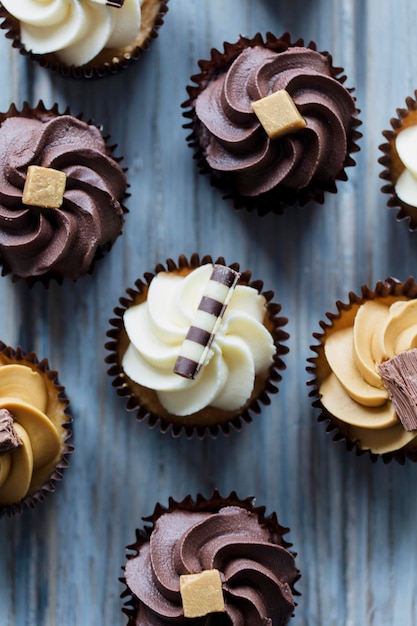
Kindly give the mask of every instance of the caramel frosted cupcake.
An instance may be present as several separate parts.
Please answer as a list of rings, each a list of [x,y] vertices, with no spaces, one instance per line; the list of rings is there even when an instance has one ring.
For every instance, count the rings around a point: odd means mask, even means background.
[[[269,404],[269,394],[276,392],[284,365],[281,358],[288,350],[282,344],[289,336],[281,329],[288,321],[279,316],[280,305],[272,303],[273,291],[262,292],[263,281],[251,281],[251,271],[240,272],[237,263],[227,267],[222,257],[214,263],[210,255],[201,259],[195,253],[189,260],[182,254],[177,263],[169,258],[166,265],[158,264],[154,273],[146,273],[120,300],[120,307],[115,309],[116,317],[110,321],[112,328],[107,334],[111,341],[105,345],[110,352],[106,360],[111,366],[109,371],[118,394],[127,398],[127,409],[137,411],[138,420],[147,418],[151,426],[158,424],[162,432],[170,428],[175,436],[184,430],[189,436],[195,433],[202,435],[208,430],[214,435],[221,429],[228,433],[231,425],[239,429],[242,423],[251,421],[253,413],[260,413],[260,403]]]
[[[32,508],[50,492],[54,491],[57,481],[61,481],[63,470],[68,466],[68,456],[73,450],[69,442],[71,435],[70,424],[72,420],[67,413],[68,401],[64,394],[64,388],[58,383],[57,372],[50,370],[46,358],[39,362],[34,353],[25,354],[21,348],[13,349],[0,342],[0,516],[7,515],[11,517],[27,508]]]
[[[74,280],[92,271],[96,260],[108,250],[121,233],[126,210],[122,204],[126,196],[126,176],[117,159],[112,156],[114,148],[108,146],[100,131],[96,126],[70,114],[68,109],[61,115],[56,104],[48,110],[41,101],[34,109],[25,102],[20,112],[13,103],[6,113],[0,113],[0,262],[4,274],[12,274],[13,279],[26,279],[29,284],[39,280],[47,284],[51,278],[61,282],[65,278]]]
[[[224,499],[217,491],[208,501],[199,494],[195,501],[189,495],[180,503],[171,499],[167,508],[157,505],[153,514],[144,520],[149,524],[136,532],[136,542],[129,546],[123,581],[127,587],[122,597],[128,598],[124,610],[129,619],[128,626],[140,624],[164,626],[171,624],[185,625],[191,622],[199,626],[229,624],[236,626],[283,626],[289,622],[295,607],[294,596],[299,595],[293,586],[299,577],[293,554],[287,549],[291,546],[283,537],[289,530],[279,524],[275,512],[266,518],[265,507],[255,507],[253,498],[239,499],[234,492]]]
[[[379,147],[383,154],[378,161],[385,167],[379,176],[388,182],[382,187],[382,191],[389,195],[387,206],[394,209],[398,209],[397,220],[407,219],[410,230],[417,230],[417,91],[414,91],[414,98],[410,97],[406,98],[406,108],[397,108],[397,117],[390,120],[392,129],[383,131],[383,135],[387,141]]]
[[[312,364],[307,370],[315,376],[309,383],[314,387],[310,395],[315,399],[313,405],[322,410],[318,420],[328,422],[328,430],[334,434],[334,440],[346,439],[348,449],[355,449],[358,454],[367,450],[375,461],[380,455],[386,463],[393,458],[402,463],[408,458],[417,461],[417,410],[416,406],[417,352],[417,285],[413,277],[404,282],[390,278],[377,283],[374,290],[364,285],[360,296],[350,292],[348,303],[337,301],[337,313],[327,313],[328,321],[320,321],[322,332],[314,335],[320,345],[311,346],[317,355],[308,361]]]
[[[345,168],[356,164],[350,155],[359,149],[355,142],[360,136],[356,129],[359,124],[358,113],[351,89],[344,87],[345,78],[342,68],[334,67],[329,52],[318,52],[314,43],[305,44],[301,39],[292,44],[288,32],[278,39],[269,32],[265,39],[259,33],[252,39],[241,37],[236,44],[225,43],[223,52],[213,49],[209,60],[199,61],[201,72],[191,78],[195,84],[187,88],[189,99],[182,105],[187,109],[184,115],[191,120],[185,127],[192,130],[187,141],[194,151],[200,171],[210,175],[212,184],[222,189],[227,197],[233,198],[235,207],[245,207],[263,214],[270,211],[280,213],[285,205],[304,205],[311,200],[323,204],[325,191],[336,192],[336,180],[347,180]]]
[[[28,0],[23,3],[12,0],[4,0],[0,4],[0,18],[4,18],[1,27],[7,31],[7,37],[13,40],[13,45],[23,54],[28,55],[42,66],[67,76],[78,78],[100,77],[116,73],[140,57],[142,52],[148,48],[152,39],[157,37],[159,28],[163,23],[163,17],[167,10],[167,0]]]

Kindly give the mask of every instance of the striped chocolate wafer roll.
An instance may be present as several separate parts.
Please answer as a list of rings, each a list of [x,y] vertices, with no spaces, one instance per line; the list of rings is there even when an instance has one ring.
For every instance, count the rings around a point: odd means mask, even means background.
[[[174,373],[189,379],[194,379],[202,368],[215,335],[220,325],[221,321],[234,289],[241,274],[226,266],[215,264],[209,280],[182,346],[174,367]]]
[[[92,0],[95,2],[99,4],[101,4],[114,7],[116,8],[120,8],[122,7],[125,0]]]

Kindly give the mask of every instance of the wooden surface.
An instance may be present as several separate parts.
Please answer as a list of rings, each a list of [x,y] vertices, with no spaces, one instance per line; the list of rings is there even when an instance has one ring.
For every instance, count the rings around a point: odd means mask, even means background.
[[[41,97],[48,106],[56,102],[103,124],[105,133],[110,133],[129,168],[130,197],[125,232],[91,277],[59,286],[28,288],[5,277],[0,280],[0,316],[1,340],[48,357],[51,367],[58,370],[71,402],[76,450],[64,480],[44,504],[14,520],[0,520],[0,626],[77,626],[126,624],[119,595],[124,588],[118,580],[125,557],[125,546],[132,542],[141,517],[152,513],[155,502],[219,488],[224,495],[235,488],[240,496],[254,495],[289,528],[302,577],[298,584],[301,595],[293,622],[295,626],[407,626],[417,623],[417,556],[415,465],[372,465],[367,457],[357,458],[332,442],[309,405],[305,366],[319,321],[338,298],[346,301],[348,292],[391,275],[403,279],[414,273],[417,260],[417,238],[385,208],[386,199],[380,192],[378,148],[390,118],[417,86],[417,59],[415,48],[417,6],[414,0],[257,0],[172,0],[159,38],[140,62],[119,75],[91,83],[65,80],[26,62],[1,35],[0,111],[26,99],[33,104]],[[238,261],[271,289],[289,319],[290,349],[279,393],[256,421],[232,436],[202,441],[171,438],[136,422],[112,387],[104,364],[106,323],[124,290],[159,261],[194,251],[225,256],[227,262]],[[347,85],[355,88],[363,126],[356,168],[348,168],[349,182],[339,183],[337,196],[327,196],[325,205],[289,210],[282,216],[259,216],[234,211],[197,171],[187,144],[180,105],[186,97],[185,87],[212,46],[267,30],[316,41],[320,50],[331,50],[335,64],[346,67]]]

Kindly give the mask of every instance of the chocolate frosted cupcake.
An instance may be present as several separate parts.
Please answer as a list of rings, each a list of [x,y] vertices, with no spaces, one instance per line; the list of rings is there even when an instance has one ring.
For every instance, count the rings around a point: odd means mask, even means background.
[[[4,274],[12,273],[14,279],[23,278],[31,284],[39,279],[46,284],[52,278],[60,282],[65,278],[74,280],[92,271],[95,261],[109,249],[122,231],[125,209],[121,203],[126,197],[126,179],[124,171],[112,154],[114,147],[108,147],[98,127],[70,115],[68,109],[62,115],[56,104],[48,111],[40,101],[35,109],[25,103],[20,112],[13,104],[6,113],[0,113],[0,261]]]
[[[282,329],[288,320],[279,316],[280,305],[272,303],[273,291],[262,292],[263,282],[251,280],[251,271],[240,272],[237,264],[227,267],[222,257],[214,263],[210,255],[201,259],[195,253],[189,260],[182,254],[177,263],[169,258],[166,267],[158,263],[154,273],[145,274],[145,282],[139,279],[120,301],[121,306],[115,309],[116,317],[110,321],[112,328],[107,334],[111,341],[105,345],[110,352],[106,360],[111,366],[109,371],[118,394],[127,398],[127,409],[137,411],[138,420],[146,418],[151,426],[158,424],[162,431],[170,429],[175,436],[184,430],[189,436],[195,433],[202,435],[208,430],[214,435],[221,429],[228,433],[231,425],[239,429],[242,423],[251,421],[253,413],[260,413],[260,403],[269,404],[269,394],[277,391],[277,384],[281,379],[280,370],[285,369],[281,357],[288,349],[281,344],[289,337]]]
[[[268,32],[265,39],[259,33],[252,39],[241,37],[236,44],[224,43],[224,52],[213,49],[209,60],[199,61],[201,73],[191,78],[196,85],[187,87],[189,98],[183,105],[187,110],[184,115],[191,120],[185,127],[192,130],[187,140],[193,149],[201,172],[209,174],[213,185],[221,188],[227,196],[233,198],[235,207],[245,207],[263,214],[270,211],[280,213],[285,205],[304,205],[311,200],[323,204],[325,191],[336,192],[336,180],[346,180],[345,168],[355,164],[350,154],[358,150],[355,142],[360,136],[356,129],[360,123],[357,117],[358,111],[350,89],[345,87],[343,69],[334,67],[331,56],[326,52],[318,52],[314,43],[305,46],[302,39],[292,43],[288,32],[278,39]]]
[[[115,73],[139,58],[142,52],[148,48],[151,40],[157,37],[159,28],[163,22],[163,16],[167,10],[167,0],[28,0],[23,3],[12,0],[3,0],[0,4],[0,17],[4,18],[1,27],[7,31],[7,37],[13,40],[13,45],[23,54],[28,55],[42,66],[67,76],[78,78],[101,77]]]
[[[129,546],[123,581],[127,587],[122,597],[128,597],[124,610],[129,619],[128,626],[142,624],[163,626],[171,624],[185,625],[191,622],[199,626],[230,624],[236,626],[283,626],[289,622],[295,607],[294,595],[299,595],[293,588],[299,577],[293,554],[287,549],[291,546],[282,537],[289,531],[279,524],[275,513],[266,517],[264,507],[255,507],[253,497],[241,501],[234,492],[224,499],[216,491],[208,501],[199,494],[195,501],[189,496],[179,503],[171,499],[167,508],[157,505],[153,514],[144,520],[149,523],[143,530],[136,530],[136,542]]]
[[[33,353],[25,354],[20,347],[16,351],[0,342],[0,516],[7,515],[11,517],[27,508],[32,508],[50,492],[54,491],[57,481],[61,480],[63,470],[68,466],[68,455],[73,451],[69,441],[71,435],[70,424],[72,420],[67,413],[68,401],[64,394],[64,388],[58,383],[57,372],[50,370],[46,358],[39,362]]]
[[[414,98],[410,97],[406,98],[406,108],[397,109],[397,117],[390,120],[392,130],[383,131],[383,135],[387,141],[379,147],[383,154],[378,161],[385,167],[379,176],[388,183],[382,187],[382,191],[389,195],[387,206],[394,209],[398,209],[397,220],[407,219],[409,223],[409,230],[417,230],[417,91],[415,91]]]
[[[402,463],[408,458],[417,461],[417,411],[416,407],[417,351],[417,285],[413,277],[404,282],[389,278],[382,282],[378,282],[374,290],[363,285],[361,297],[350,292],[348,304],[337,301],[337,313],[327,313],[328,321],[319,322],[323,332],[314,334],[320,345],[311,346],[317,355],[309,360],[311,366],[307,369],[315,378],[308,383],[314,387],[310,395],[315,399],[313,405],[321,410],[319,421],[325,421],[335,440],[346,439],[348,449],[355,449],[358,454],[367,450],[375,461],[380,455],[386,463],[393,458]]]

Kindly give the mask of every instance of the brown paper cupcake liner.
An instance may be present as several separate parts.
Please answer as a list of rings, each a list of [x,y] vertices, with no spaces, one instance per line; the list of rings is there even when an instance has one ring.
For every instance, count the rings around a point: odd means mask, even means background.
[[[106,49],[90,62],[82,66],[70,66],[60,61],[56,54],[35,54],[27,50],[21,40],[19,21],[8,13],[0,3],[0,28],[6,31],[5,36],[12,41],[12,46],[25,56],[52,72],[61,74],[65,78],[85,79],[98,78],[113,75],[130,66],[141,57],[143,53],[149,49],[152,41],[158,37],[160,28],[164,22],[164,16],[168,9],[168,0],[146,0],[142,6],[142,24],[137,38],[134,43],[122,50]]]
[[[195,253],[188,260],[185,255],[180,255],[177,263],[171,259],[167,259],[166,266],[158,264],[155,269],[155,273],[146,273],[143,280],[138,278],[134,287],[126,290],[127,295],[119,299],[120,306],[114,309],[115,317],[110,320],[111,329],[106,333],[110,340],[104,345],[110,353],[104,361],[110,365],[108,373],[113,379],[112,383],[118,395],[126,399],[126,410],[136,412],[136,418],[140,421],[146,420],[151,428],[158,427],[162,433],[169,432],[176,437],[183,433],[189,438],[196,436],[202,438],[208,433],[213,437],[217,437],[219,431],[229,435],[231,429],[240,430],[243,424],[252,422],[253,416],[261,413],[261,405],[270,405],[270,395],[278,392],[278,385],[282,378],[280,372],[286,368],[282,358],[289,350],[283,344],[290,336],[281,328],[288,323],[287,318],[280,317],[281,305],[271,302],[274,295],[272,291],[263,292],[263,282],[259,280],[252,280],[252,273],[248,270],[241,273],[239,284],[251,286],[264,296],[266,303],[266,312],[271,334],[273,338],[276,352],[266,380],[262,382],[247,406],[236,414],[235,410],[230,416],[224,417],[225,411],[214,412],[210,419],[218,420],[208,424],[187,423],[186,419],[181,423],[174,423],[166,410],[161,407],[159,412],[155,413],[146,406],[141,399],[142,394],[149,394],[150,401],[157,396],[154,391],[147,390],[129,379],[122,369],[121,360],[128,342],[123,323],[123,317],[125,310],[136,303],[147,291],[149,285],[156,274],[162,271],[191,270],[208,263],[213,263],[226,265],[224,258],[220,257],[215,262],[209,254],[200,259],[199,254]],[[229,266],[238,272],[240,266],[235,263]]]
[[[293,544],[287,541],[284,537],[290,532],[289,528],[281,525],[275,512],[266,516],[266,506],[255,506],[255,497],[248,497],[242,500],[234,490],[225,498],[216,489],[208,499],[200,493],[194,498],[189,494],[181,501],[177,501],[170,496],[167,507],[157,503],[153,512],[150,516],[142,518],[145,523],[144,527],[135,531],[136,539],[134,543],[126,547],[127,552],[126,557],[128,561],[138,555],[142,546],[148,542],[157,521],[164,514],[179,510],[193,512],[216,512],[223,507],[234,506],[242,508],[256,515],[260,525],[265,526],[269,529],[276,545],[280,545],[291,553],[294,559],[298,554],[291,550]],[[122,610],[129,620],[127,626],[135,626],[135,620],[139,607],[139,601],[131,592],[127,585],[124,575],[120,580],[124,585],[125,589],[120,596],[125,602]],[[294,586],[302,576],[297,569],[297,577],[291,586],[291,590],[294,597],[300,597],[300,593]]]
[[[71,428],[72,418],[68,413],[69,401],[65,394],[65,388],[59,383],[58,374],[55,370],[49,369],[49,364],[46,358],[39,361],[35,353],[25,353],[21,347],[14,349],[0,341],[0,364],[20,364],[25,365],[42,375],[49,389],[49,393],[55,398],[62,411],[63,421],[61,425],[63,430],[63,447],[61,457],[49,478],[37,492],[28,495],[18,503],[6,506],[0,506],[0,518],[4,516],[11,518],[28,509],[32,509],[45,499],[49,494],[54,492],[58,483],[62,480],[64,472],[69,464],[69,458],[74,449],[72,442],[72,432]]]
[[[112,143],[110,135],[102,135],[103,127],[92,120],[84,120],[84,114],[82,113],[75,115],[70,111],[69,105],[60,113],[59,106],[56,102],[50,108],[46,107],[41,99],[35,106],[30,105],[27,101],[23,102],[22,108],[18,109],[16,105],[12,103],[6,112],[0,112],[0,127],[7,118],[14,117],[22,117],[33,118],[45,121],[64,115],[69,115],[88,124],[96,127],[100,132],[106,145],[107,155],[120,165],[124,157],[116,156],[114,153],[118,146]],[[1,276],[11,275],[12,282],[23,281],[30,287],[37,283],[42,283],[47,289],[51,281],[55,281],[59,284],[62,284],[65,278],[51,271],[40,275],[26,278],[16,275],[8,268],[7,264],[2,258],[0,253]],[[110,251],[114,243],[112,242],[98,247],[91,264],[86,274],[92,274],[95,268],[96,262],[103,258],[106,253]],[[120,201],[120,203],[124,216],[129,212],[124,203],[131,195],[126,191]],[[79,280],[84,274],[75,279],[66,278],[68,280]],[[122,167],[124,173],[127,174],[128,168]],[[129,184],[128,182],[125,189],[129,189]]]
[[[182,127],[192,132],[186,138],[187,143],[193,150],[199,172],[210,177],[210,184],[223,192],[225,200],[230,200],[236,210],[243,209],[257,212],[260,216],[272,212],[281,215],[286,207],[297,205],[301,207],[312,201],[323,205],[326,192],[337,193],[336,180],[347,180],[346,167],[357,165],[351,154],[360,150],[356,142],[363,135],[356,129],[362,123],[358,118],[359,108],[353,117],[350,136],[348,140],[347,152],[342,169],[333,181],[310,184],[299,192],[279,187],[253,198],[241,194],[235,190],[233,176],[223,172],[218,172],[210,167],[201,148],[199,138],[204,132],[202,123],[198,119],[195,112],[195,103],[198,96],[209,82],[228,69],[243,50],[249,47],[261,46],[276,52],[283,52],[292,47],[301,46],[316,51],[318,46],[313,42],[305,44],[303,38],[292,42],[288,31],[278,38],[268,31],[264,38],[260,32],[252,38],[240,37],[236,43],[225,42],[223,51],[212,48],[210,59],[198,61],[200,73],[192,76],[191,81],[196,84],[187,86],[188,99],[181,104],[185,110],[182,115],[189,121]],[[346,80],[343,68],[333,66],[332,55],[325,51],[320,53],[328,59],[333,78],[343,85]],[[354,88],[345,88],[350,94],[354,93]]]
[[[337,313],[329,312],[325,313],[327,320],[318,322],[323,332],[314,332],[313,337],[320,343],[309,347],[316,355],[307,359],[307,372],[314,377],[306,383],[312,388],[308,395],[313,399],[312,406],[320,411],[316,421],[326,424],[326,431],[332,438],[333,442],[344,442],[346,449],[353,452],[358,456],[367,455],[374,464],[380,458],[385,464],[394,460],[403,465],[406,460],[417,461],[417,440],[401,449],[393,452],[375,453],[368,449],[362,449],[357,441],[350,440],[345,432],[346,428],[343,423],[332,415],[323,405],[320,398],[320,386],[330,371],[324,352],[324,343],[327,335],[344,315],[352,314],[352,320],[354,313],[363,302],[380,298],[385,298],[389,296],[399,297],[403,296],[408,299],[417,299],[417,283],[413,277],[409,277],[406,281],[402,282],[395,278],[390,277],[382,281],[378,281],[374,289],[362,284],[360,296],[350,291],[348,303],[336,300]]]
[[[417,207],[412,206],[400,200],[396,193],[395,186],[398,178],[405,168],[398,155],[395,144],[396,138],[400,131],[408,127],[417,125],[417,89],[414,93],[414,98],[410,97],[406,97],[406,108],[397,108],[397,117],[390,120],[392,130],[386,130],[382,133],[387,142],[379,146],[380,151],[384,154],[377,160],[384,168],[379,177],[387,182],[380,190],[389,196],[387,202],[387,208],[397,210],[396,220],[407,220],[409,230],[414,232],[417,228]]]

